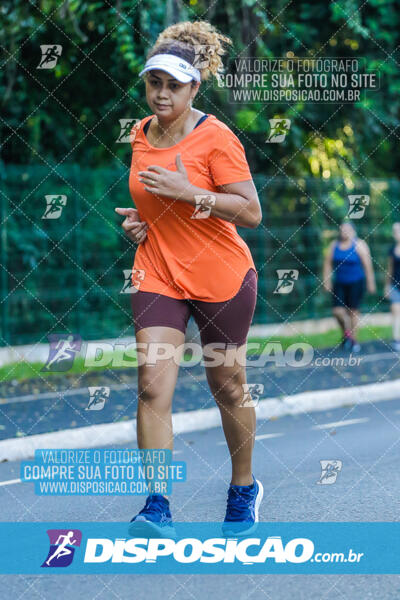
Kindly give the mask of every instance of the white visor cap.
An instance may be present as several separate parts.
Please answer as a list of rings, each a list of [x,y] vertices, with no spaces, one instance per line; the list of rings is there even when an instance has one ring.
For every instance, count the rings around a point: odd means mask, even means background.
[[[149,70],[158,69],[165,71],[182,83],[188,83],[193,79],[199,82],[201,82],[200,71],[188,62],[180,57],[170,54],[156,54],[146,61],[145,68],[139,73],[139,77]]]

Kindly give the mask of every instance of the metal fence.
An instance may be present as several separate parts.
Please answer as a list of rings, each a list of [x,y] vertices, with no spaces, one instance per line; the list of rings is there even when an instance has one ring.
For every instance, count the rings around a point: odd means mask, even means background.
[[[0,346],[47,342],[47,335],[53,333],[79,333],[85,340],[133,335],[129,295],[120,293],[123,285],[123,270],[132,268],[135,248],[125,237],[120,226],[122,218],[113,211],[116,206],[131,206],[128,185],[128,171],[123,169],[95,170],[78,165],[64,165],[52,170],[39,164],[25,167],[8,165],[6,173],[0,171],[1,253],[1,331]],[[362,309],[373,311],[388,311],[388,304],[383,299],[383,284],[387,263],[387,253],[391,243],[391,224],[398,219],[399,182],[395,180],[359,180],[354,187],[340,179],[319,180],[315,178],[268,177],[254,176],[263,210],[263,222],[256,230],[238,228],[239,233],[250,247],[259,275],[258,300],[253,323],[257,324],[322,317],[331,314],[330,299],[322,287],[322,266],[324,250],[336,234],[338,225],[348,212],[348,194],[366,194],[371,198],[363,217],[353,221],[360,237],[368,241],[372,254],[378,288],[376,296],[366,296]],[[275,293],[278,269],[296,269],[299,276],[290,295]],[[43,219],[48,195],[66,198],[60,218]]]

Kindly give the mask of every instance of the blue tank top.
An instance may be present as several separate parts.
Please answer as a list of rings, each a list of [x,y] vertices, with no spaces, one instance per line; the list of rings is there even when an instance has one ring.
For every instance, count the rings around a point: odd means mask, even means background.
[[[339,248],[339,243],[336,242],[333,255],[333,265],[335,281],[339,283],[351,283],[359,281],[365,277],[364,269],[359,256],[356,250],[356,245],[354,241],[348,249],[344,250]]]

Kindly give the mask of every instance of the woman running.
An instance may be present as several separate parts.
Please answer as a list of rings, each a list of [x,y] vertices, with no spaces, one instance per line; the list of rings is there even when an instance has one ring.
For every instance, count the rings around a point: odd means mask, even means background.
[[[256,421],[254,406],[243,406],[246,371],[237,354],[246,342],[256,303],[258,275],[249,248],[237,232],[236,225],[255,229],[261,221],[261,208],[242,144],[229,127],[212,114],[205,114],[191,106],[201,83],[219,71],[225,43],[233,43],[207,22],[199,21],[174,24],[160,34],[140,75],[145,75],[146,99],[152,114],[141,120],[131,132],[133,156],[128,187],[137,209],[115,209],[120,214],[126,216],[123,227],[131,239],[139,244],[135,256],[133,274],[139,273],[137,291],[131,295],[136,341],[141,344],[168,344],[176,350],[174,359],[157,360],[155,365],[147,362],[138,367],[137,441],[140,449],[173,448],[171,405],[184,345],[187,322],[192,314],[198,326],[203,352],[210,345],[218,346],[219,366],[205,365],[208,384],[220,411],[223,429],[231,457],[232,473],[223,528],[224,534],[245,535],[256,527],[264,487],[252,474],[252,458]],[[130,535],[154,534],[162,536],[174,535],[168,496],[150,493],[143,509],[131,520]],[[199,47],[207,49],[207,60],[196,67]],[[224,360],[232,355],[234,350],[234,361]]]
[[[325,258],[323,272],[324,288],[332,294],[333,312],[343,332],[342,347],[355,353],[360,351],[360,346],[357,341],[357,331],[359,323],[359,306],[363,297],[366,286],[369,293],[375,293],[376,289],[374,274],[370,252],[367,243],[357,237],[354,225],[350,222],[344,222],[339,229],[339,237],[331,243]],[[334,274],[332,287],[332,273]]]
[[[394,242],[389,251],[387,272],[385,286],[385,296],[391,301],[391,308],[393,328],[393,340],[392,347],[396,352],[400,351],[400,223],[397,222],[393,224],[392,230]]]

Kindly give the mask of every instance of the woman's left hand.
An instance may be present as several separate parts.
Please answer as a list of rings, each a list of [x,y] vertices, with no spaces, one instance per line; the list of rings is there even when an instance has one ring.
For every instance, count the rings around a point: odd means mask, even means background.
[[[138,171],[139,181],[145,184],[144,189],[151,193],[173,198],[177,200],[184,200],[191,186],[187,173],[182,161],[180,154],[177,153],[175,163],[178,170],[174,171],[155,165],[151,165],[147,167],[148,171]]]
[[[371,294],[375,294],[376,292],[376,287],[374,283],[368,283],[367,286],[367,291]]]

